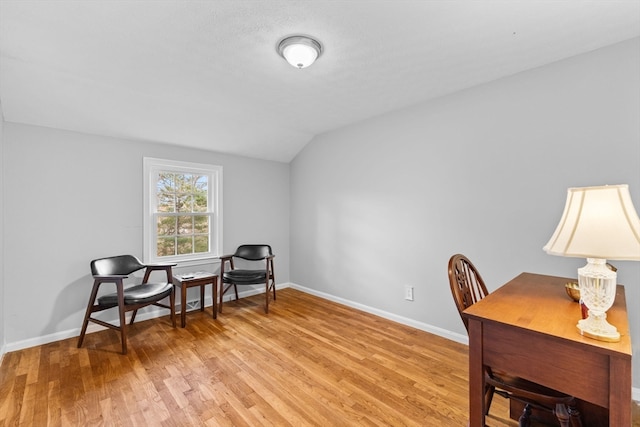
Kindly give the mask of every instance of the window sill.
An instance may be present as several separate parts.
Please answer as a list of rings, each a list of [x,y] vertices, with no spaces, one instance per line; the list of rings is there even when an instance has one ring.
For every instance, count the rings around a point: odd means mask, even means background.
[[[211,258],[192,260],[177,261],[177,268],[188,267],[208,265],[214,264],[216,266],[221,263],[219,258],[215,257],[216,258]]]

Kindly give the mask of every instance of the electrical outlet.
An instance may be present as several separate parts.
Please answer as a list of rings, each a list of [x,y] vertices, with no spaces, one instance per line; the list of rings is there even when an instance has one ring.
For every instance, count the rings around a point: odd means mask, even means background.
[[[414,299],[414,289],[413,287],[409,285],[405,285],[405,299],[411,301],[415,300]]]

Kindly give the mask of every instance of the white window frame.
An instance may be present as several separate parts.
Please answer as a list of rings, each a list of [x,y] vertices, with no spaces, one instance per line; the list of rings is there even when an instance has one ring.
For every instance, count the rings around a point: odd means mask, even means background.
[[[144,237],[143,258],[145,263],[152,263],[175,262],[181,265],[195,265],[202,261],[209,261],[213,258],[220,256],[222,245],[222,166],[145,157],[143,158],[144,208],[143,231]],[[209,230],[209,252],[203,253],[157,257],[157,226],[156,213],[157,201],[156,192],[157,176],[158,172],[173,172],[205,175],[209,176],[208,207],[208,212],[211,218]]]

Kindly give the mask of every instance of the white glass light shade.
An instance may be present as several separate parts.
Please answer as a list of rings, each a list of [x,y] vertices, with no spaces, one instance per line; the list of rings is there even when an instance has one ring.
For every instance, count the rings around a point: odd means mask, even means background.
[[[632,202],[627,185],[613,185],[607,186],[576,188],[569,188],[564,211],[561,219],[552,237],[543,248],[548,254],[572,257],[589,258],[597,258],[617,260],[640,260],[640,221]]]
[[[284,39],[279,43],[277,49],[280,55],[290,64],[295,67],[300,69],[305,68],[314,63],[322,52],[322,48],[319,42],[311,38],[304,36],[292,36]]]

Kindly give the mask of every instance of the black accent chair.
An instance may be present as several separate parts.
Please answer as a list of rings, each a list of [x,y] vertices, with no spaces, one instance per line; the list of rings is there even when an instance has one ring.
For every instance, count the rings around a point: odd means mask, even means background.
[[[122,354],[127,354],[127,346],[125,312],[133,311],[130,321],[132,325],[138,309],[150,305],[154,305],[169,309],[172,325],[176,328],[175,311],[175,292],[173,282],[172,267],[177,264],[163,264],[145,265],[136,257],[130,254],[91,260],[91,270],[94,281],[78,343],[78,349],[82,346],[89,320],[105,327],[120,331],[122,346]],[[93,313],[101,311],[118,306],[119,314],[119,325],[115,325],[90,316]],[[142,283],[125,288],[124,281],[129,275],[146,267]],[[151,273],[158,270],[166,272],[167,282],[153,283],[148,282]],[[104,295],[97,298],[98,290],[103,283],[115,283],[116,292]],[[169,296],[169,306],[159,302]]]
[[[582,427],[580,414],[576,406],[576,401],[574,397],[509,374],[495,371],[487,366],[485,370],[485,392],[484,407],[485,415],[488,414],[494,393],[524,404],[524,409],[519,421],[519,427],[529,427],[531,422],[532,409],[552,412],[562,427]],[[451,257],[448,264],[448,273],[451,290],[456,306],[465,326],[468,332],[468,320],[462,316],[462,312],[488,295],[486,286],[478,271],[469,259],[463,255],[457,254]]]
[[[222,282],[219,303],[219,312],[222,313],[224,295],[232,286],[235,291],[236,301],[238,297],[237,285],[248,285],[265,284],[265,314],[269,312],[270,291],[272,291],[274,302],[276,298],[276,290],[275,286],[273,254],[271,246],[263,244],[249,244],[239,246],[234,254],[221,256],[220,278]],[[240,259],[251,264],[258,264],[260,269],[236,269],[234,259]]]

